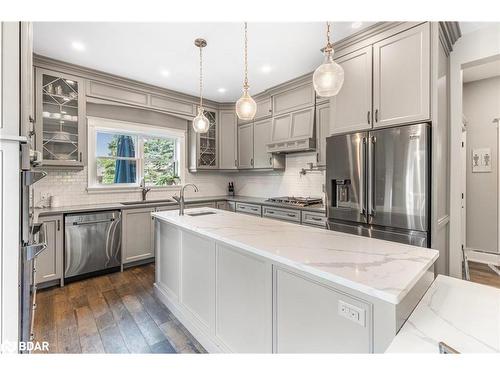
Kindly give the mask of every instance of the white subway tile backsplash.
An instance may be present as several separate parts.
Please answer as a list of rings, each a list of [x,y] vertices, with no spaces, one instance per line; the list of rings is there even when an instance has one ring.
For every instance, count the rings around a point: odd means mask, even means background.
[[[307,162],[315,162],[315,155],[309,154],[291,154],[286,156],[286,170],[282,172],[242,172],[228,173],[210,172],[190,173],[186,171],[185,176],[186,182],[195,183],[200,189],[199,193],[195,193],[190,190],[186,192],[186,196],[202,195],[206,196],[223,195],[227,194],[227,185],[229,181],[234,181],[236,194],[257,197],[266,197],[288,195],[323,197],[322,186],[324,182],[324,172],[314,172],[303,175],[298,174],[302,168],[307,168]],[[39,206],[42,193],[47,193],[52,196],[57,196],[60,206],[66,206],[88,204],[111,203],[137,200],[141,198],[140,192],[123,192],[117,193],[97,192],[88,193],[87,188],[87,168],[78,171],[68,170],[48,170],[47,177],[34,184],[35,198]],[[177,190],[152,190],[148,195],[148,199],[157,199],[168,198],[176,194]]]

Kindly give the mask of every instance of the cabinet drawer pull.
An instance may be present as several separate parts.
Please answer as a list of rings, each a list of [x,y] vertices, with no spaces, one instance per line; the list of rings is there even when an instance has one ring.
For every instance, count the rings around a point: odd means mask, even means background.
[[[315,221],[322,221],[322,218],[316,217],[312,216],[314,217],[311,217],[309,218]]]
[[[271,214],[275,214],[275,212],[273,211],[268,210],[267,213]]]
[[[296,215],[292,213],[288,213],[287,216],[292,217],[296,217]]]

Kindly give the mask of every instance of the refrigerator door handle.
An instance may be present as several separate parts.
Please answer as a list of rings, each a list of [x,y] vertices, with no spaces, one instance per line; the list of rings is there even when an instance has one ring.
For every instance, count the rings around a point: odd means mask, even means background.
[[[368,165],[368,216],[371,217],[375,216],[376,211],[375,210],[375,193],[374,189],[375,167],[375,151],[376,137],[372,135],[369,139],[368,150],[369,148]]]
[[[360,209],[360,213],[364,216],[366,217],[367,213],[366,211],[365,200],[365,180],[364,171],[362,170],[360,174],[360,178],[359,185],[360,185],[359,192]],[[361,163],[365,163],[366,155],[367,139],[368,138],[364,137],[362,139],[362,143],[360,149],[360,153],[361,153],[360,157]]]

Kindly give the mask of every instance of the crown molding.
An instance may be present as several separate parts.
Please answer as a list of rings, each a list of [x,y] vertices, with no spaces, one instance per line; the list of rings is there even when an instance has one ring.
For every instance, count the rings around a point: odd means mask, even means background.
[[[439,22],[439,39],[448,56],[453,50],[453,46],[455,43],[462,35],[459,24],[458,22]]]

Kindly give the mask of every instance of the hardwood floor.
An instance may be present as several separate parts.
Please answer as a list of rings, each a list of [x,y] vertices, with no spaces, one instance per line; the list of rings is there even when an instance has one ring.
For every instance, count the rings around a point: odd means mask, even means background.
[[[58,287],[39,291],[37,295],[37,308],[35,318],[35,341],[49,341],[49,353],[205,353],[204,349],[160,301],[153,295],[154,264],[143,266],[127,269],[122,273],[118,272],[71,283],[62,288]]]
[[[471,281],[495,287],[500,288],[500,276],[498,275],[485,264],[478,263],[474,262],[469,262],[470,276]]]

